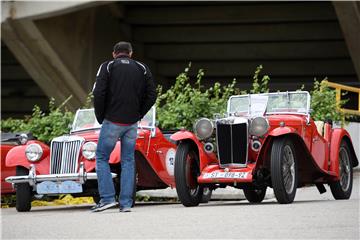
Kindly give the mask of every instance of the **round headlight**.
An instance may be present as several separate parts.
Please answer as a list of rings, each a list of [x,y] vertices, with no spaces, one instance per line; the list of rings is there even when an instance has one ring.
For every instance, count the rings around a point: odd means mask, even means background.
[[[212,121],[211,121],[207,118],[200,118],[202,119],[197,120],[195,124],[194,125],[194,131],[196,136],[201,140],[209,138],[212,135],[214,128]]]
[[[267,120],[263,117],[255,117],[251,122],[249,130],[250,135],[252,135],[260,137],[266,134],[269,128],[269,124]]]
[[[82,148],[82,154],[86,159],[91,160],[95,159],[97,144],[94,142],[88,142],[84,144]]]
[[[25,154],[28,160],[33,162],[38,161],[41,157],[43,153],[43,151],[40,145],[35,143],[32,143],[27,146],[25,150]]]
[[[28,135],[24,133],[22,133],[21,135],[20,133],[19,140],[22,145],[25,145],[27,143],[28,139]]]

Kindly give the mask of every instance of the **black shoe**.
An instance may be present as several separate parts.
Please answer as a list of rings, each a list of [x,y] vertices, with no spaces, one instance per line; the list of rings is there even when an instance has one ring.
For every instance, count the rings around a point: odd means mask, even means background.
[[[111,203],[99,203],[91,208],[91,211],[94,212],[98,212],[103,211],[112,207],[116,206],[117,204],[117,202],[113,202]]]

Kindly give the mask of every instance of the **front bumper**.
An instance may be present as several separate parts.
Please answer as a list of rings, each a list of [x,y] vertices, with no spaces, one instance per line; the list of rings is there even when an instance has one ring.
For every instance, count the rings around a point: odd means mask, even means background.
[[[97,174],[95,173],[89,173],[85,172],[84,165],[85,164],[81,163],[80,162],[79,173],[59,174],[36,175],[36,170],[34,165],[31,165],[29,171],[29,175],[17,176],[11,176],[6,178],[5,181],[13,184],[22,183],[29,183],[29,185],[35,187],[37,183],[44,182],[44,181],[57,182],[74,181],[83,184],[88,180],[97,180]],[[114,178],[118,175],[114,173],[110,173],[112,174],[112,178]]]

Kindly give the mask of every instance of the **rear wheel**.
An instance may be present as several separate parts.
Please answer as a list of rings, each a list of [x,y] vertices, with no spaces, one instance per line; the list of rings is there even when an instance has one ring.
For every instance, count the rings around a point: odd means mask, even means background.
[[[333,182],[329,184],[333,197],[338,200],[345,199],[349,199],[351,195],[352,190],[353,176],[353,171],[351,161],[351,157],[349,149],[346,142],[342,141],[339,151],[339,177],[340,177],[339,181]]]
[[[284,138],[276,138],[273,142],[271,153],[271,176],[272,184],[274,192],[276,198],[279,203],[284,204],[293,203],[296,193],[298,179],[297,168],[297,161],[295,149],[293,144],[290,138],[282,137]]]
[[[30,211],[31,207],[32,195],[32,189],[29,183],[20,183],[16,184],[16,210],[19,212],[25,212]],[[29,174],[29,170],[24,167],[20,166],[16,166],[16,175],[19,176],[27,175]]]
[[[203,194],[203,187],[198,184],[197,179],[200,173],[199,162],[198,156],[196,152],[189,143],[180,143],[177,149],[175,159],[175,174],[176,190],[179,198],[182,204],[187,207],[193,206],[197,206],[201,201]]]
[[[244,189],[244,194],[247,200],[251,203],[258,203],[262,202],[265,196],[267,187],[266,186],[258,189]]]

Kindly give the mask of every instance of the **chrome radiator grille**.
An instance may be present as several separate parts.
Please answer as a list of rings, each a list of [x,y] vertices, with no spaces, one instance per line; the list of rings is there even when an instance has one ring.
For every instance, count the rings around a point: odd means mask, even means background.
[[[226,124],[218,122],[216,128],[216,136],[218,151],[218,158],[222,167],[226,167],[230,166],[237,167],[242,167],[246,166],[247,162],[248,142],[248,134],[247,123],[240,123],[234,124],[230,123],[230,124],[226,123]]]
[[[81,147],[85,140],[81,137],[73,136],[62,136],[52,140],[51,144],[50,157],[50,174],[76,173],[78,168],[78,161]]]

